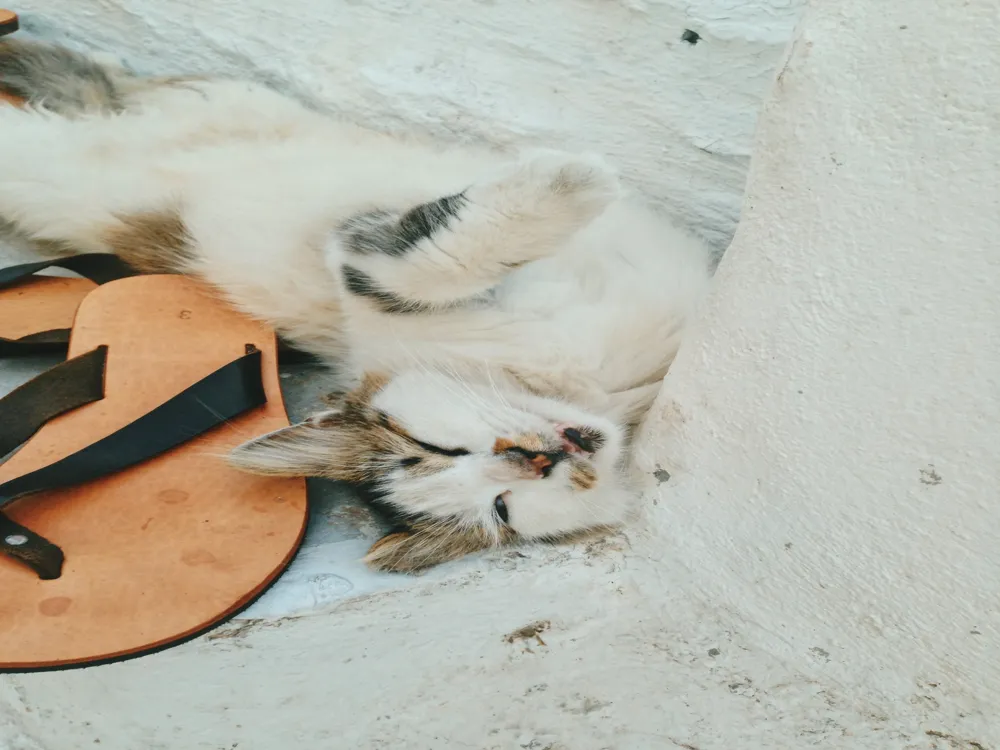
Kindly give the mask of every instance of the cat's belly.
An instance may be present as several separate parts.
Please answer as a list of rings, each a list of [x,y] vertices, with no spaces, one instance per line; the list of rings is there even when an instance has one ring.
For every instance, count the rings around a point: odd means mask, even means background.
[[[290,247],[286,237],[284,243],[272,242],[255,243],[250,236],[244,235],[245,242],[221,242],[210,245],[200,244],[199,258],[189,267],[191,273],[217,288],[230,303],[250,316],[268,324],[284,339],[296,347],[330,362],[344,355],[344,317],[339,284],[321,261],[319,252],[308,240]]]

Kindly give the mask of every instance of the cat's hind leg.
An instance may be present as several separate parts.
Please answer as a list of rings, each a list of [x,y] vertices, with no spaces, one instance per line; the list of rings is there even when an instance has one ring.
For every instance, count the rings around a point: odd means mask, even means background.
[[[482,294],[500,282],[513,269],[556,252],[569,238],[599,215],[620,194],[617,176],[599,160],[559,153],[544,153],[517,164],[491,180],[472,185],[463,192],[417,206],[404,213],[374,212],[354,216],[341,227],[338,244],[327,260],[339,265],[348,293],[365,299],[389,313],[409,309],[444,306]]]
[[[0,142],[3,146],[3,164],[0,170],[0,225],[9,233],[47,255],[89,252],[113,252],[145,271],[174,271],[186,238],[169,177],[156,169],[143,145],[141,123],[127,124],[119,117],[100,117],[71,120],[52,114],[0,104]]]

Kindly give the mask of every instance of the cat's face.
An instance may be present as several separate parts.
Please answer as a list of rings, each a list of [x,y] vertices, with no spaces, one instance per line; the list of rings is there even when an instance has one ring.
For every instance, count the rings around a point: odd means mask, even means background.
[[[623,436],[619,426],[558,401],[467,384],[443,375],[414,371],[386,380],[371,376],[335,410],[318,414],[305,422],[261,437],[237,448],[230,459],[238,468],[267,475],[324,477],[367,485],[374,500],[392,519],[396,528],[373,546],[366,559],[377,568],[401,571],[417,570],[488,547],[534,539],[552,540],[621,523],[626,513],[627,496],[617,467],[623,452]]]

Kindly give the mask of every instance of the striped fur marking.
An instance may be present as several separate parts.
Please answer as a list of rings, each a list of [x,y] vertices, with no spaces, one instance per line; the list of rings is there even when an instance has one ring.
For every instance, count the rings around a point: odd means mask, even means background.
[[[345,249],[351,253],[361,255],[381,254],[393,257],[401,257],[413,249],[421,240],[431,237],[435,232],[447,228],[452,220],[466,204],[465,196],[461,193],[417,206],[401,215],[389,211],[379,210],[363,213],[348,219],[341,227],[340,232]]]
[[[371,276],[349,265],[343,265],[342,270],[342,276],[345,287],[351,294],[370,300],[382,313],[393,314],[415,314],[433,312],[436,308],[423,302],[405,299],[381,288]]]

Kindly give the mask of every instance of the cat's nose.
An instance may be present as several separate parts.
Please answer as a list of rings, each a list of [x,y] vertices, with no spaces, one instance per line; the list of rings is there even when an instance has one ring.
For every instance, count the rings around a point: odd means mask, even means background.
[[[554,467],[569,455],[564,452],[552,452],[538,453],[528,459],[528,461],[542,478],[548,477]]]
[[[559,450],[547,451],[528,448],[523,445],[517,445],[512,440],[498,439],[494,447],[494,452],[507,460],[518,464],[534,476],[543,478],[548,477],[554,467],[560,462],[566,459],[569,455],[564,451]]]

